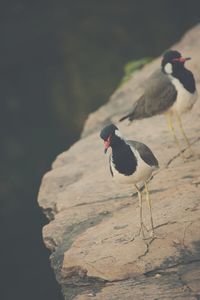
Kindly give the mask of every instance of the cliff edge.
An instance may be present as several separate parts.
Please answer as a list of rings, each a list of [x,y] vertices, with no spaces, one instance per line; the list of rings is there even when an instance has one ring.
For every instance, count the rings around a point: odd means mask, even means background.
[[[156,234],[160,237],[150,242],[144,241],[139,237],[132,241],[131,237],[139,231],[139,209],[137,195],[131,196],[134,191],[131,187],[117,185],[113,182],[109,172],[108,157],[103,154],[103,142],[99,137],[99,131],[103,125],[112,122],[117,124],[120,117],[125,113],[130,110],[133,104],[141,94],[143,89],[142,83],[160,65],[160,57],[133,75],[130,80],[115,92],[107,104],[103,106],[89,116],[84,127],[81,139],[68,150],[58,156],[52,166],[52,170],[43,176],[38,198],[40,206],[49,219],[49,223],[43,229],[43,237],[46,247],[51,250],[51,263],[62,289],[65,299],[88,300],[169,299],[200,299],[200,196],[200,103],[199,99],[190,112],[183,116],[184,127],[192,144],[195,155],[183,163],[172,138],[167,129],[165,116],[158,116],[148,119],[133,122],[129,127],[126,122],[117,125],[126,137],[143,142],[152,149],[159,161],[160,168],[149,185],[152,200]],[[185,34],[181,41],[170,48],[179,50],[183,55],[192,57],[191,61],[187,62],[188,68],[192,70],[196,79],[198,91],[200,86],[200,26],[199,24]],[[144,201],[144,214],[145,222],[149,224],[149,214]],[[182,138],[182,148],[186,146]]]

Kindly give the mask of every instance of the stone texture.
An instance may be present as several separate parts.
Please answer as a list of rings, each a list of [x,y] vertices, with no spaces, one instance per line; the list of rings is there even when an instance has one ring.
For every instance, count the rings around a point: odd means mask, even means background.
[[[139,228],[139,210],[137,196],[130,197],[134,191],[131,186],[119,186],[113,182],[109,172],[108,163],[108,156],[103,155],[103,144],[99,137],[99,131],[103,125],[110,121],[117,123],[118,119],[131,108],[134,102],[142,92],[142,83],[160,65],[160,57],[134,74],[130,80],[115,92],[108,103],[89,116],[84,128],[81,139],[67,151],[58,156],[53,165],[51,171],[44,176],[39,193],[39,204],[50,220],[43,230],[44,244],[52,251],[51,260],[52,266],[62,287],[65,299],[96,299],[120,300],[133,299],[199,299],[200,295],[200,237],[199,232],[200,218],[199,214],[200,206],[200,177],[199,173],[200,165],[200,137],[199,133],[200,117],[200,101],[196,103],[192,111],[183,117],[184,127],[193,145],[195,156],[183,163],[166,126],[165,118],[161,116],[133,122],[129,127],[126,122],[119,124],[120,130],[126,137],[144,142],[152,149],[159,161],[160,168],[149,185],[153,204],[153,214],[158,238],[151,242],[144,241],[138,237],[130,241],[133,236],[137,235]],[[193,70],[199,90],[200,78],[200,25],[197,25],[184,36],[173,48],[179,50],[186,56],[191,56],[192,60],[187,63],[188,67]],[[149,226],[149,215],[144,199],[144,210],[145,222]],[[183,147],[185,147],[182,137]]]

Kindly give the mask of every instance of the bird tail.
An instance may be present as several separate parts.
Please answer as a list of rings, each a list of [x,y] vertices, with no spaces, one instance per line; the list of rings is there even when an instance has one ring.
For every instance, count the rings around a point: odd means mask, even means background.
[[[127,115],[126,115],[119,120],[119,122],[121,122],[125,120],[126,119],[130,120],[128,121],[133,121],[134,117],[134,112],[131,113]]]

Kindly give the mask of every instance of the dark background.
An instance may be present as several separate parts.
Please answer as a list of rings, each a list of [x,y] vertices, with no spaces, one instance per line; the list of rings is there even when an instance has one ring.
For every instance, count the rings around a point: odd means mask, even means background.
[[[118,85],[123,74],[123,67],[126,62],[146,56],[157,56],[179,39],[185,31],[200,20],[200,1],[172,1],[96,0],[60,1],[56,0],[38,1],[7,0],[0,3],[0,136],[1,140],[0,155],[0,251],[0,273],[0,299],[5,300],[58,300],[62,298],[48,259],[49,253],[43,245],[41,233],[42,226],[47,222],[37,204],[37,194],[42,176],[50,167],[57,154],[65,150],[78,139],[86,116],[105,102]]]

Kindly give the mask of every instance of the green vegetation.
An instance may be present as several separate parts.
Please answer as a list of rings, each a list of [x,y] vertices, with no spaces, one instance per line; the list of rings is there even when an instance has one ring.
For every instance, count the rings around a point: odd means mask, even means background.
[[[123,86],[121,85],[123,84],[129,80],[133,73],[137,71],[138,70],[142,69],[145,65],[152,61],[154,59],[151,57],[145,57],[143,58],[138,60],[134,60],[127,63],[124,67],[124,72],[125,74],[120,83],[119,87]]]

